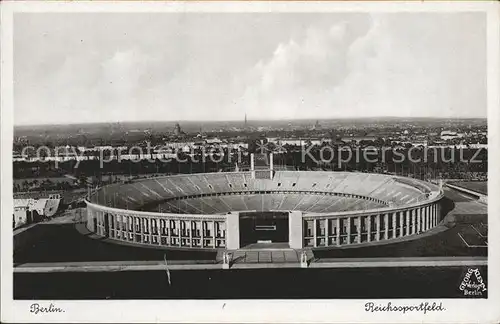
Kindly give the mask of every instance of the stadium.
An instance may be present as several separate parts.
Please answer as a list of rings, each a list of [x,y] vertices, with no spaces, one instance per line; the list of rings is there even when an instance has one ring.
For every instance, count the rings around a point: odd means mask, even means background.
[[[299,249],[335,249],[398,242],[403,238],[407,239],[416,238],[438,225],[442,219],[442,209],[441,202],[444,196],[442,188],[432,183],[394,175],[350,172],[300,171],[276,171],[273,165],[273,155],[252,154],[250,171],[186,174],[135,180],[104,186],[87,196],[87,229],[100,237],[107,238],[110,242],[123,243],[146,247],[219,250],[233,250],[256,247],[269,247]]]

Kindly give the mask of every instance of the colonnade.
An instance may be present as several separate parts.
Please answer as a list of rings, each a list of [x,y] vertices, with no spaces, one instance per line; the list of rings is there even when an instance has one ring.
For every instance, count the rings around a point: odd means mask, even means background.
[[[178,218],[169,218],[160,216],[124,215],[126,214],[112,213],[88,208],[88,220],[87,225],[88,229],[101,236],[116,240],[134,243],[153,245],[179,247],[208,248],[224,248],[226,243],[226,234],[225,219],[216,218],[212,219]]]
[[[385,240],[389,240],[424,232],[438,225],[441,219],[440,203],[436,202],[431,204],[412,208],[383,212],[375,214],[335,216],[304,216],[303,229],[303,247],[318,247],[337,246],[366,243]]]
[[[214,249],[221,248],[236,249],[240,248],[240,225],[238,212],[225,215],[165,215],[121,213],[90,204],[87,207],[87,226],[89,230],[101,236],[115,240],[133,243],[158,246]],[[440,200],[437,200],[423,205],[397,209],[388,209],[366,213],[359,212],[310,215],[295,211],[289,213],[289,246],[296,249],[307,248],[333,247],[360,244],[396,239],[425,232],[438,225],[441,220]]]

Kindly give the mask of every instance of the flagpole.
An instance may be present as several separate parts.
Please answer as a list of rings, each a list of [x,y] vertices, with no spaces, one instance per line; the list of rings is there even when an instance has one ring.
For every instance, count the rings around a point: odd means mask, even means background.
[[[166,272],[168,285],[171,286],[171,277],[170,272],[168,268],[167,258],[166,257],[166,253],[164,253],[165,270]]]

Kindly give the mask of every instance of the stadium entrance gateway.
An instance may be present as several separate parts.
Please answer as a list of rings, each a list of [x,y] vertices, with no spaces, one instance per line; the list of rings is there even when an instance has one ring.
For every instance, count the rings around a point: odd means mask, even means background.
[[[250,244],[257,243],[289,243],[289,227],[288,212],[275,212],[271,211],[267,212],[263,211],[264,212],[244,212],[239,214],[239,220],[240,246],[243,247]]]

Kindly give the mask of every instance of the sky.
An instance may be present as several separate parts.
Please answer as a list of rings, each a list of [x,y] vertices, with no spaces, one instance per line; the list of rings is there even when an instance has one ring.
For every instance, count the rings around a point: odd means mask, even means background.
[[[315,119],[365,117],[486,117],[486,19],[483,13],[147,13],[21,13],[14,18],[14,123],[18,125],[98,122],[212,120],[243,120],[245,112],[249,120],[278,119]]]

